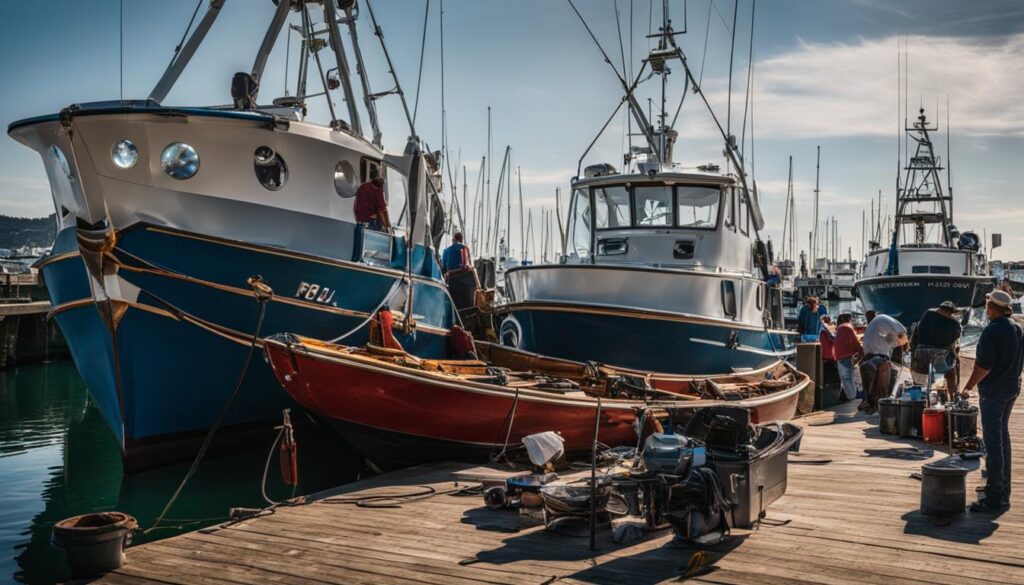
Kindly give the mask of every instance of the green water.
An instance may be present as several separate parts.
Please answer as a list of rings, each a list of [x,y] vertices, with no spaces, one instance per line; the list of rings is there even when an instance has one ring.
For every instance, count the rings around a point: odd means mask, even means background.
[[[0,373],[0,582],[50,583],[70,577],[61,552],[49,545],[52,524],[67,517],[89,512],[119,510],[135,516],[143,527],[149,526],[184,475],[187,463],[128,475],[123,474],[118,447],[90,401],[84,386],[71,361],[19,367]],[[168,516],[170,526],[133,539],[135,543],[164,538],[225,520],[229,507],[261,505],[260,482],[269,444],[249,452],[205,460]],[[297,430],[300,484],[296,493],[310,493],[357,479],[361,461],[331,434],[307,424]],[[282,484],[273,464],[268,482],[268,496],[279,500],[290,495],[291,488]]]

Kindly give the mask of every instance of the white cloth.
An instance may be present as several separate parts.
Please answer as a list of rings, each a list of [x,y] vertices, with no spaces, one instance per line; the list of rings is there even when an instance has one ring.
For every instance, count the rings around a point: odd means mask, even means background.
[[[899,336],[908,334],[906,328],[894,318],[887,315],[878,315],[868,324],[863,336],[863,348],[866,355],[876,354],[888,356],[894,348],[900,345]]]

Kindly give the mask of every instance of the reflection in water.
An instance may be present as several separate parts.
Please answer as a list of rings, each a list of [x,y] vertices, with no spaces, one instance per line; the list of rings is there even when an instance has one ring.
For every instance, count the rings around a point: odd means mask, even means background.
[[[18,581],[46,583],[69,578],[62,554],[49,543],[53,523],[76,514],[117,509],[137,517],[142,527],[150,526],[188,468],[185,463],[124,476],[117,446],[96,409],[90,406],[84,386],[70,361],[0,371],[0,485],[4,485],[0,499],[0,582]],[[207,459],[192,479],[160,529],[147,536],[136,536],[134,543],[163,538],[224,520],[231,506],[261,506],[260,482],[269,444],[249,452]],[[307,493],[354,480],[361,467],[360,460],[333,435],[307,423],[298,427],[300,485],[296,493]],[[274,464],[268,480],[268,496],[274,499],[288,498],[292,490],[281,483]]]

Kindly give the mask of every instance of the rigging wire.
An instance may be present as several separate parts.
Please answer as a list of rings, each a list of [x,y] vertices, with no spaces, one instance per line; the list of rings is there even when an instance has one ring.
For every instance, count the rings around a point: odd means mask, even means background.
[[[171,62],[173,64],[179,53],[191,29],[197,15],[203,3],[203,0],[198,0],[197,4],[186,28],[181,38],[173,51]]]
[[[430,7],[430,0],[427,0],[425,10],[422,36],[421,39],[421,52],[419,62],[417,85],[416,90],[412,120],[414,124],[417,118],[418,108],[422,78],[425,53],[425,46]]]
[[[727,141],[731,135],[731,105],[734,61],[735,49],[735,31],[738,13],[738,6],[739,0],[734,0],[733,26],[731,32],[731,44],[729,68],[727,103],[727,114],[726,127]]]
[[[740,157],[745,159],[746,131],[747,123],[748,107],[752,107],[752,85],[753,81],[754,23],[756,4],[756,0],[751,0],[751,18],[748,61],[748,73],[746,83],[744,110],[740,147],[741,151]]]

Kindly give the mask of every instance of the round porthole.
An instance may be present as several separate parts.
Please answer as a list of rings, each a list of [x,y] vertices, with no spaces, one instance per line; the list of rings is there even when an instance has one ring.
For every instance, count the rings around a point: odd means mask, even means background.
[[[131,140],[124,139],[119,141],[113,146],[111,154],[112,161],[117,168],[124,170],[132,168],[136,163],[138,159],[138,149]]]
[[[341,197],[346,198],[354,196],[358,187],[356,181],[355,170],[352,164],[346,160],[337,162],[334,173],[334,183],[336,191]]]
[[[197,152],[192,146],[179,142],[168,145],[162,152],[161,157],[161,166],[166,174],[175,179],[182,180],[189,179],[197,173],[200,165],[200,160]]]
[[[254,168],[257,178],[262,186],[269,190],[274,191],[278,190],[286,183],[288,176],[288,172],[287,167],[282,157],[271,148],[267,146],[261,146],[256,149],[254,153]]]

